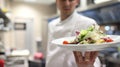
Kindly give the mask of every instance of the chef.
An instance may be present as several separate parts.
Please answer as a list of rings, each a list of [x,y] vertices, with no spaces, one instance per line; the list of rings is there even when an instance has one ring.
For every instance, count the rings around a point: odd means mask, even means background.
[[[92,19],[84,16],[77,13],[76,8],[79,4],[79,0],[56,0],[56,4],[58,8],[60,11],[60,17],[54,20],[49,23],[48,39],[47,52],[46,67],[100,67],[100,62],[97,56],[98,52],[94,51],[95,52],[85,52],[83,56],[83,52],[77,51],[72,51],[65,49],[59,47],[51,43],[52,40],[64,37],[74,36],[76,35],[75,32],[78,31],[85,29],[86,29],[90,26],[94,24],[96,24],[96,22]]]

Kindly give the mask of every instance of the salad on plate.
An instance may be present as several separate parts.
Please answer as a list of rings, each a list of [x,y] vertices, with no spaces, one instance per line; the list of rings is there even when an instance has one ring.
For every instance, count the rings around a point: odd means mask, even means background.
[[[99,26],[95,25],[93,25],[84,30],[78,31],[76,31],[76,35],[77,34],[74,40],[73,41],[69,41],[65,40],[64,39],[63,44],[67,45],[65,44],[75,44],[79,45],[84,44],[97,44],[104,43],[113,42],[113,39],[108,36],[107,35],[103,33],[104,32],[100,30]]]

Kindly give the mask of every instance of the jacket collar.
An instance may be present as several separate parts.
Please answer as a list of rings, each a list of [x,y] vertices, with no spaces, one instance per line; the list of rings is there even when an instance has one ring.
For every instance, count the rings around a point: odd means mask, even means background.
[[[68,18],[62,21],[59,22],[62,24],[63,24],[67,22],[73,18],[75,14],[76,16],[77,12],[76,9]],[[59,17],[59,19],[60,19],[60,18]]]

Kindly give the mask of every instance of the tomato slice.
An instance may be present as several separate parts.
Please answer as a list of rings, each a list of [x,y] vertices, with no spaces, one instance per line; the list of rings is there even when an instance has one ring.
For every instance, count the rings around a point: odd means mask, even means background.
[[[113,42],[113,40],[109,38],[107,41],[108,42]]]
[[[65,40],[64,42],[63,40],[63,44],[66,44],[64,45],[69,44],[69,42]]]
[[[104,38],[104,41],[107,42],[113,42],[113,40],[112,39],[108,37],[109,38]]]

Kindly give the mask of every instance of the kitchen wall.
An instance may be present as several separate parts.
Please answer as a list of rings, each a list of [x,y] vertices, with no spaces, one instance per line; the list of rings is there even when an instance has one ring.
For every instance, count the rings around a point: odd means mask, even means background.
[[[16,21],[20,23],[21,23],[20,19],[22,19],[23,22],[26,18],[28,19],[32,19],[33,27],[30,28],[33,28],[32,34],[30,33],[26,34],[29,35],[33,36],[32,37],[32,43],[31,41],[32,45],[31,44],[32,53],[33,53],[37,51],[37,45],[36,41],[41,40],[42,40],[42,44],[41,44],[42,46],[40,47],[43,47],[41,53],[42,51],[45,55],[46,49],[47,33],[47,19],[55,15],[56,13],[56,6],[55,8],[54,4],[48,5],[38,4],[34,3],[33,5],[33,3],[29,3],[19,2],[8,1],[8,6],[11,6],[7,9],[10,9],[11,16],[10,17],[13,25]],[[26,44],[24,43],[20,43],[22,42],[24,42],[19,40],[24,40],[25,38],[23,37],[25,32],[23,32],[23,30],[21,35],[21,31],[17,31],[17,35],[16,36],[16,32],[15,34],[16,30],[12,29],[13,30],[7,31],[8,32],[4,33],[5,37],[4,35],[5,46],[8,47],[20,49],[24,49],[24,48]],[[17,41],[17,45],[16,43]],[[14,25],[13,26],[14,28]]]

